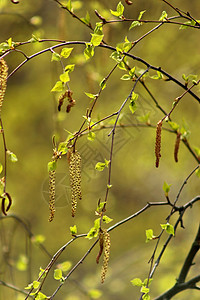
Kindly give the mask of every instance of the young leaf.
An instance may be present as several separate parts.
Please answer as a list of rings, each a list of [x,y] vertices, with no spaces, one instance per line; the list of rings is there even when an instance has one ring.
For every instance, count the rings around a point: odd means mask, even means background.
[[[143,15],[146,11],[145,9],[143,12],[142,10],[139,14],[138,20],[142,20],[141,19]]]
[[[142,25],[141,24],[141,22],[137,21],[133,21],[130,26],[129,29],[130,30],[135,27],[138,26]]]
[[[86,47],[84,51],[84,55],[86,59],[87,60],[94,56],[94,46],[90,43],[86,43]]]
[[[99,85],[101,85],[99,86],[103,89],[101,90],[105,89],[106,85],[106,80],[107,79],[103,78]]]
[[[61,269],[58,269],[54,270],[54,278],[55,280],[59,280],[62,279],[62,270]]]
[[[163,188],[164,193],[165,191],[165,197],[166,195],[167,197],[170,190],[171,184],[169,185],[165,182],[164,181]]]
[[[108,217],[109,216],[104,215],[103,218],[103,222],[107,224],[113,221],[114,220]]]
[[[117,6],[117,10],[116,11],[110,10],[111,14],[115,16],[120,17],[122,16],[124,11],[124,7],[122,3],[120,2],[122,1],[120,1]]]
[[[88,294],[91,299],[98,299],[102,296],[102,292],[100,290],[96,289],[92,289],[88,291]]]
[[[150,297],[148,293],[147,293],[143,295],[142,298],[144,300],[150,300]]]
[[[74,48],[63,48],[61,51],[61,52],[60,56],[64,58],[68,58],[70,55],[73,49]]]
[[[95,237],[97,237],[98,233],[98,230],[94,227],[92,227],[88,233],[86,237],[86,238],[91,239]]]
[[[173,130],[176,131],[178,130],[180,126],[176,123],[171,121],[168,121],[168,123]]]
[[[94,132],[89,131],[87,139],[90,141],[94,141],[96,136]]]
[[[36,289],[40,286],[40,282],[38,281],[33,281],[32,286],[35,290]]]
[[[172,225],[168,223],[164,224],[160,224],[162,229],[166,230],[167,233],[173,235],[174,235],[174,229],[173,225]]]
[[[55,171],[56,169],[56,167],[57,165],[55,160],[48,162],[48,172]]]
[[[75,64],[70,64],[65,67],[65,71],[72,72],[74,70],[75,66]]]
[[[88,12],[87,12],[85,17],[81,18],[82,21],[87,25],[91,24],[90,23],[90,16]]]
[[[31,239],[32,242],[38,245],[41,245],[45,240],[45,236],[40,234],[33,236]]]
[[[152,229],[149,229],[145,231],[146,233],[146,243],[155,238],[157,236],[154,236],[153,231]]]
[[[146,113],[148,114],[142,116],[138,116],[137,119],[139,122],[146,123],[148,126],[150,123],[150,118],[149,120],[150,112]]]
[[[145,294],[149,293],[149,288],[148,288],[144,286],[142,286],[140,291],[142,292],[140,293],[145,293]]]
[[[8,151],[6,152],[8,155],[11,162],[17,162],[18,160],[17,156],[12,152],[10,150],[6,150]]]
[[[159,17],[159,21],[165,21],[163,20],[167,19],[168,15],[166,12],[167,11],[163,11],[160,18]]]
[[[70,231],[72,236],[75,236],[77,233],[77,227],[75,224],[74,226],[70,226]]]
[[[200,178],[200,168],[196,170],[195,173],[197,176],[198,177]]]
[[[131,78],[131,76],[127,74],[125,74],[119,79],[124,80],[130,80]]]
[[[63,91],[64,86],[62,81],[57,81],[53,88],[52,87],[51,92],[59,92]]]
[[[135,279],[131,280],[131,282],[133,286],[137,286],[142,287],[143,285],[143,283],[141,279],[139,278],[133,278]]]
[[[3,166],[0,162],[0,173],[1,173],[3,169]]]
[[[134,100],[132,98],[130,101],[129,108],[132,114],[137,110],[137,106]]]
[[[60,263],[56,266],[63,271],[61,272],[66,272],[71,268],[72,264],[70,261],[66,261],[62,263]]]
[[[94,100],[97,95],[98,94],[93,94],[85,92],[85,95]]]
[[[61,59],[59,54],[55,52],[53,52],[52,55],[51,61],[60,61],[60,59]]]
[[[64,83],[69,82],[70,81],[69,72],[70,71],[65,71],[64,73],[60,75],[60,80]]]
[[[101,42],[103,38],[103,35],[94,34],[90,34],[92,35],[91,42],[90,40],[91,43],[94,47],[99,45]]]
[[[35,300],[42,300],[47,299],[47,296],[41,292],[39,292],[35,298]]]

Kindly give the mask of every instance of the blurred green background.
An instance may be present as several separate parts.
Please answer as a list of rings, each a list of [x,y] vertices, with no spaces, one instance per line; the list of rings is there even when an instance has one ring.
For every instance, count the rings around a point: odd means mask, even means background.
[[[71,238],[69,228],[76,223],[79,233],[87,233],[93,225],[98,199],[104,200],[107,181],[107,169],[100,173],[94,169],[96,162],[109,159],[110,141],[108,134],[111,129],[97,130],[95,142],[88,141],[86,136],[81,137],[77,144],[77,148],[82,156],[82,178],[83,200],[78,206],[76,218],[72,219],[71,215],[70,194],[67,158],[63,157],[58,163],[57,176],[57,196],[55,220],[51,223],[48,222],[48,179],[47,164],[52,155],[52,135],[56,134],[60,142],[68,137],[67,131],[73,132],[78,130],[91,100],[83,92],[98,93],[99,83],[109,72],[115,63],[110,57],[111,52],[104,49],[96,49],[94,58],[86,62],[83,56],[84,46],[76,46],[66,64],[75,63],[76,67],[71,76],[70,87],[77,102],[69,114],[57,111],[57,96],[50,92],[62,70],[59,63],[51,61],[51,53],[45,53],[29,61],[9,79],[2,114],[5,133],[8,148],[18,156],[18,163],[8,163],[8,175],[7,188],[13,199],[13,205],[9,213],[19,217],[27,224],[34,235],[45,237],[44,246],[51,256]],[[154,148],[155,140],[155,128],[125,127],[117,129],[115,141],[111,182],[113,186],[110,191],[107,211],[107,215],[113,219],[112,224],[134,213],[146,205],[147,201],[164,201],[163,182],[171,184],[170,198],[173,202],[182,183],[197,164],[186,148],[181,144],[178,163],[174,163],[173,154],[175,135],[162,131],[162,156],[159,169],[155,168]],[[140,295],[139,289],[131,285],[130,280],[138,276],[143,280],[148,276],[149,262],[155,243],[145,243],[145,230],[152,228],[156,234],[160,234],[160,227],[169,213],[169,208],[155,207],[148,210],[138,217],[111,232],[111,254],[108,274],[104,284],[100,284],[100,273],[102,261],[98,266],[95,262],[98,248],[94,249],[84,262],[73,274],[54,299],[70,300],[89,299],[139,299]],[[33,34],[42,38],[51,38],[69,41],[75,40],[90,41],[91,30],[72,17],[52,0],[21,0],[17,6],[6,0],[0,0],[0,41],[3,42],[12,37],[13,41],[28,41]],[[140,42],[132,52],[155,66],[159,66],[183,82],[182,74],[199,74],[200,62],[199,56],[200,42],[198,29],[181,30],[175,25],[165,25]],[[0,269],[0,279],[22,289],[37,278],[40,267],[45,268],[51,258],[34,241],[30,242],[23,225],[14,218],[7,217],[0,221],[1,252]],[[176,236],[168,248],[154,277],[150,295],[154,298],[173,285],[186,255],[196,234],[199,218],[199,204],[196,205],[184,215],[185,230],[178,228]],[[118,110],[121,104],[131,91],[132,82],[119,80],[124,72],[117,69],[111,77],[94,110],[93,119],[97,120]],[[172,116],[173,121],[181,125],[187,124],[190,132],[189,141],[192,147],[200,147],[199,134],[199,103],[187,94],[182,100]],[[126,106],[120,124],[137,124],[137,117],[149,112],[151,124],[155,125],[163,116],[142,86],[138,84],[135,91],[139,94],[138,109],[133,116]],[[130,41],[136,40],[155,25],[148,24],[129,30],[130,22],[107,25],[104,27],[105,41],[113,46],[124,41],[126,35]],[[128,7],[123,0],[126,18],[137,18],[140,11],[146,10],[144,19],[158,19],[165,9],[169,16],[175,15],[173,11],[161,1],[153,0],[141,0]],[[175,83],[146,79],[147,85],[161,106],[168,112],[175,98],[184,92]],[[78,16],[84,17],[88,11],[93,25],[99,21],[94,12],[94,8],[107,18],[112,18],[109,9],[115,10],[118,1],[86,1],[71,1]],[[64,251],[57,263],[69,261],[74,265],[85,253],[93,241],[83,238],[76,241]],[[199,193],[199,177],[193,176],[182,192],[179,205],[186,203]],[[194,0],[186,1],[176,0],[174,5],[185,11],[189,11],[195,18],[199,19],[200,3]],[[26,45],[21,48],[28,56],[54,44],[47,42]],[[24,299],[24,296],[6,287],[0,286],[0,299]],[[24,58],[22,54],[13,52],[6,57],[10,73]],[[53,278],[53,270],[45,282],[44,291],[47,295],[52,294],[58,284]],[[199,299],[199,293],[190,290],[177,295],[174,299]],[[196,257],[192,275],[198,274],[199,259]],[[144,67],[139,63],[129,60],[130,66]],[[3,145],[1,140],[1,149],[0,158],[3,163]],[[160,244],[160,250],[167,236],[165,234]],[[104,125],[112,126],[113,122],[105,121]],[[193,89],[199,96],[199,86]]]

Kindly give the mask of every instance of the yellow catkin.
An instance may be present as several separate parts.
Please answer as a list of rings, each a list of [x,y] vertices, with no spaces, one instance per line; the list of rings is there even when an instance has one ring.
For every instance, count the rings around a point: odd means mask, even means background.
[[[178,162],[178,155],[180,143],[181,137],[181,133],[177,133],[175,144],[174,151],[174,156],[175,162]]]
[[[156,167],[158,168],[161,155],[161,134],[162,126],[162,122],[161,120],[157,123],[156,136],[155,149],[156,163]]]
[[[56,172],[54,169],[53,171],[49,171],[49,210],[50,208],[49,222],[51,222],[53,220],[55,212],[55,189],[56,191],[55,186],[55,180]]]
[[[104,240],[104,253],[103,264],[101,272],[101,283],[104,283],[106,274],[108,269],[108,265],[110,254],[110,245],[111,245],[110,241],[110,237],[109,233],[105,230],[103,230]]]
[[[69,168],[70,182],[71,191],[72,207],[72,217],[76,216],[75,215],[77,203],[77,201],[82,199],[81,186],[81,157],[79,152],[75,151],[76,152],[72,152],[70,156]]]
[[[4,59],[0,59],[0,113],[2,108],[2,107],[5,93],[7,84],[8,68],[6,63]]]

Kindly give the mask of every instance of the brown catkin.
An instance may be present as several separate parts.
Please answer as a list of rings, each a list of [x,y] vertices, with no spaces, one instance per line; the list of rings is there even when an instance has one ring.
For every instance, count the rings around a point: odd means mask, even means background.
[[[50,208],[49,222],[51,222],[53,220],[55,212],[55,180],[56,172],[54,169],[53,171],[49,171],[49,210]]]
[[[156,162],[156,167],[158,168],[161,155],[161,136],[162,124],[162,120],[161,120],[157,123],[156,134],[155,150]]]
[[[110,254],[110,247],[111,243],[110,242],[110,237],[109,233],[105,230],[103,230],[104,242],[104,253],[103,264],[101,272],[101,283],[104,283],[106,274],[108,269],[108,265]]]
[[[0,59],[0,113],[2,108],[2,107],[5,93],[7,84],[8,68],[6,63],[4,59]]]
[[[79,152],[75,151],[76,152],[72,152],[70,156],[69,168],[70,182],[71,191],[72,207],[72,217],[76,216],[75,215],[77,203],[77,200],[81,200],[82,199],[81,186],[81,156]]]
[[[181,133],[177,133],[175,144],[174,151],[174,156],[175,162],[178,162],[178,155],[180,143],[181,137]]]
[[[104,232],[101,230],[99,234],[99,248],[100,246],[99,252],[96,258],[96,262],[98,265],[99,261],[99,260],[103,252],[104,246]]]

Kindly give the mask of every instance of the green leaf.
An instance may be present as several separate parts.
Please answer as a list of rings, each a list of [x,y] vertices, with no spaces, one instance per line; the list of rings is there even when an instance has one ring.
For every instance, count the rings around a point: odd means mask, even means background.
[[[77,233],[77,227],[75,224],[74,226],[70,226],[70,231],[72,236],[75,236]]]
[[[117,10],[116,11],[110,10],[111,14],[118,17],[122,17],[123,16],[124,8],[123,4],[120,2],[122,1],[120,1],[117,6]]]
[[[99,218],[95,220],[94,223],[94,228],[98,230],[100,227],[100,222],[101,218]]]
[[[135,279],[131,280],[131,282],[133,286],[137,286],[142,287],[143,285],[143,283],[141,279],[139,278],[133,278]]]
[[[76,64],[70,64],[65,67],[65,71],[71,72],[74,71],[75,65]]]
[[[129,29],[130,30],[135,27],[138,26],[142,25],[141,24],[141,22],[137,21],[133,21],[130,26]]]
[[[144,286],[142,286],[140,291],[142,292],[140,293],[146,293],[144,294],[149,293],[149,288],[148,288]]]
[[[60,80],[64,83],[69,82],[70,81],[69,72],[70,71],[68,71],[64,72],[64,73],[60,75]]]
[[[114,220],[108,217],[109,216],[104,215],[103,218],[103,222],[107,224],[113,221]]]
[[[165,197],[166,195],[167,197],[170,190],[171,184],[169,185],[165,182],[164,181],[163,188],[164,193],[165,191]]]
[[[150,287],[150,285],[153,280],[153,278],[146,278],[143,283],[144,286],[147,286],[147,282]]]
[[[91,41],[91,43],[94,47],[99,45],[102,41],[103,37],[103,35],[95,34],[91,34],[92,36],[90,43]]]
[[[91,239],[95,237],[97,237],[99,230],[94,227],[92,227],[88,233],[86,237],[86,238]]]
[[[0,173],[1,173],[3,169],[3,166],[0,162]]]
[[[31,241],[36,244],[39,245],[41,245],[45,240],[45,236],[40,234],[38,235],[36,235],[31,238]]]
[[[159,71],[157,71],[157,75],[150,76],[151,79],[155,79],[156,80],[164,78],[163,77],[162,73]]]
[[[87,138],[89,141],[94,141],[96,136],[94,132],[89,131]]]
[[[12,48],[12,43],[13,45],[12,41],[12,37],[8,39],[7,42],[9,47]]]
[[[100,290],[96,289],[92,289],[90,290],[89,290],[88,294],[91,299],[98,299],[102,296],[102,292]]]
[[[196,176],[200,178],[200,168],[198,168],[195,172],[195,174],[198,175]]]
[[[85,92],[85,95],[92,99],[95,99],[97,95],[98,94],[93,94]]]
[[[146,11],[147,10],[144,10],[140,12],[139,15],[138,20],[142,20],[141,19],[143,15]]]
[[[68,150],[68,146],[67,148],[68,143],[66,142],[60,142],[58,146],[58,152],[62,155],[66,154]]]
[[[63,91],[64,86],[62,81],[57,81],[53,88],[52,87],[51,92],[59,92]]]
[[[55,160],[48,162],[48,172],[51,172],[56,170],[57,164]]]
[[[101,202],[98,204],[97,211],[97,212],[101,211],[104,206],[106,202]]]
[[[129,108],[132,114],[137,110],[137,106],[135,102],[135,100],[131,99],[130,101]]]
[[[34,289],[36,289],[40,286],[40,282],[38,281],[33,281],[32,285]]]
[[[199,155],[200,157],[200,148],[196,147],[194,147],[194,150],[198,157]]]
[[[116,51],[112,52],[112,54],[110,56],[112,59],[119,63],[121,62],[122,58],[122,54],[117,51]]]
[[[66,272],[71,268],[72,264],[70,261],[66,261],[62,263],[60,263],[56,266],[60,269],[61,269],[62,272]]]
[[[18,159],[16,155],[12,152],[10,150],[6,150],[8,151],[6,152],[11,162],[15,162],[14,163],[18,161]]]
[[[164,224],[160,224],[162,229],[166,230],[167,233],[173,235],[174,235],[174,229],[173,225],[172,225],[168,223]]]
[[[57,280],[61,280],[63,276],[62,275],[62,270],[60,269],[55,269],[54,272],[54,279]]]
[[[153,231],[152,229],[149,229],[145,231],[146,233],[146,243],[150,241],[151,241],[151,240],[156,238],[156,236],[154,236]]]
[[[171,121],[168,121],[168,123],[173,130],[176,131],[178,130],[180,126],[176,123]]]
[[[163,20],[167,19],[168,15],[166,11],[163,11],[160,18],[159,17],[159,21],[165,21]]]
[[[29,283],[31,284],[27,284],[29,285],[24,288],[24,289],[28,290],[33,288],[33,283]]]
[[[87,12],[85,17],[81,18],[82,21],[87,25],[91,24],[90,23],[90,16],[88,12]]]
[[[74,48],[63,48],[61,51],[61,52],[60,56],[64,58],[68,58],[70,55],[73,49]]]
[[[66,4],[66,8],[70,10],[71,12],[72,9],[71,0],[68,0]]]
[[[35,298],[36,300],[40,300],[47,299],[47,296],[41,292],[39,292]]]
[[[188,21],[184,22],[185,25],[181,25],[179,29],[185,29],[189,27],[187,25],[189,25],[195,26],[196,25],[196,21],[192,20],[193,21]]]
[[[150,117],[150,112],[146,113],[148,114],[142,116],[138,116],[137,119],[139,122],[145,123],[149,125],[150,123],[149,115]]]
[[[23,254],[21,254],[18,259],[17,264],[16,262],[16,267],[19,271],[23,271],[27,270],[28,260],[27,256]]]
[[[127,74],[125,74],[119,79],[124,80],[130,80],[131,78],[131,76]]]
[[[100,86],[102,89],[103,91],[106,87],[106,80],[107,79],[103,78],[99,85],[100,85]]]
[[[86,59],[87,60],[94,56],[94,46],[90,43],[86,43],[86,47],[84,51],[84,55]]]
[[[61,59],[60,55],[58,53],[54,52],[53,51],[51,61],[60,61]]]
[[[147,293],[143,295],[142,298],[144,300],[150,300],[150,297],[148,293]]]
[[[102,26],[103,26],[101,22],[97,22],[94,30],[94,34],[103,35]]]

